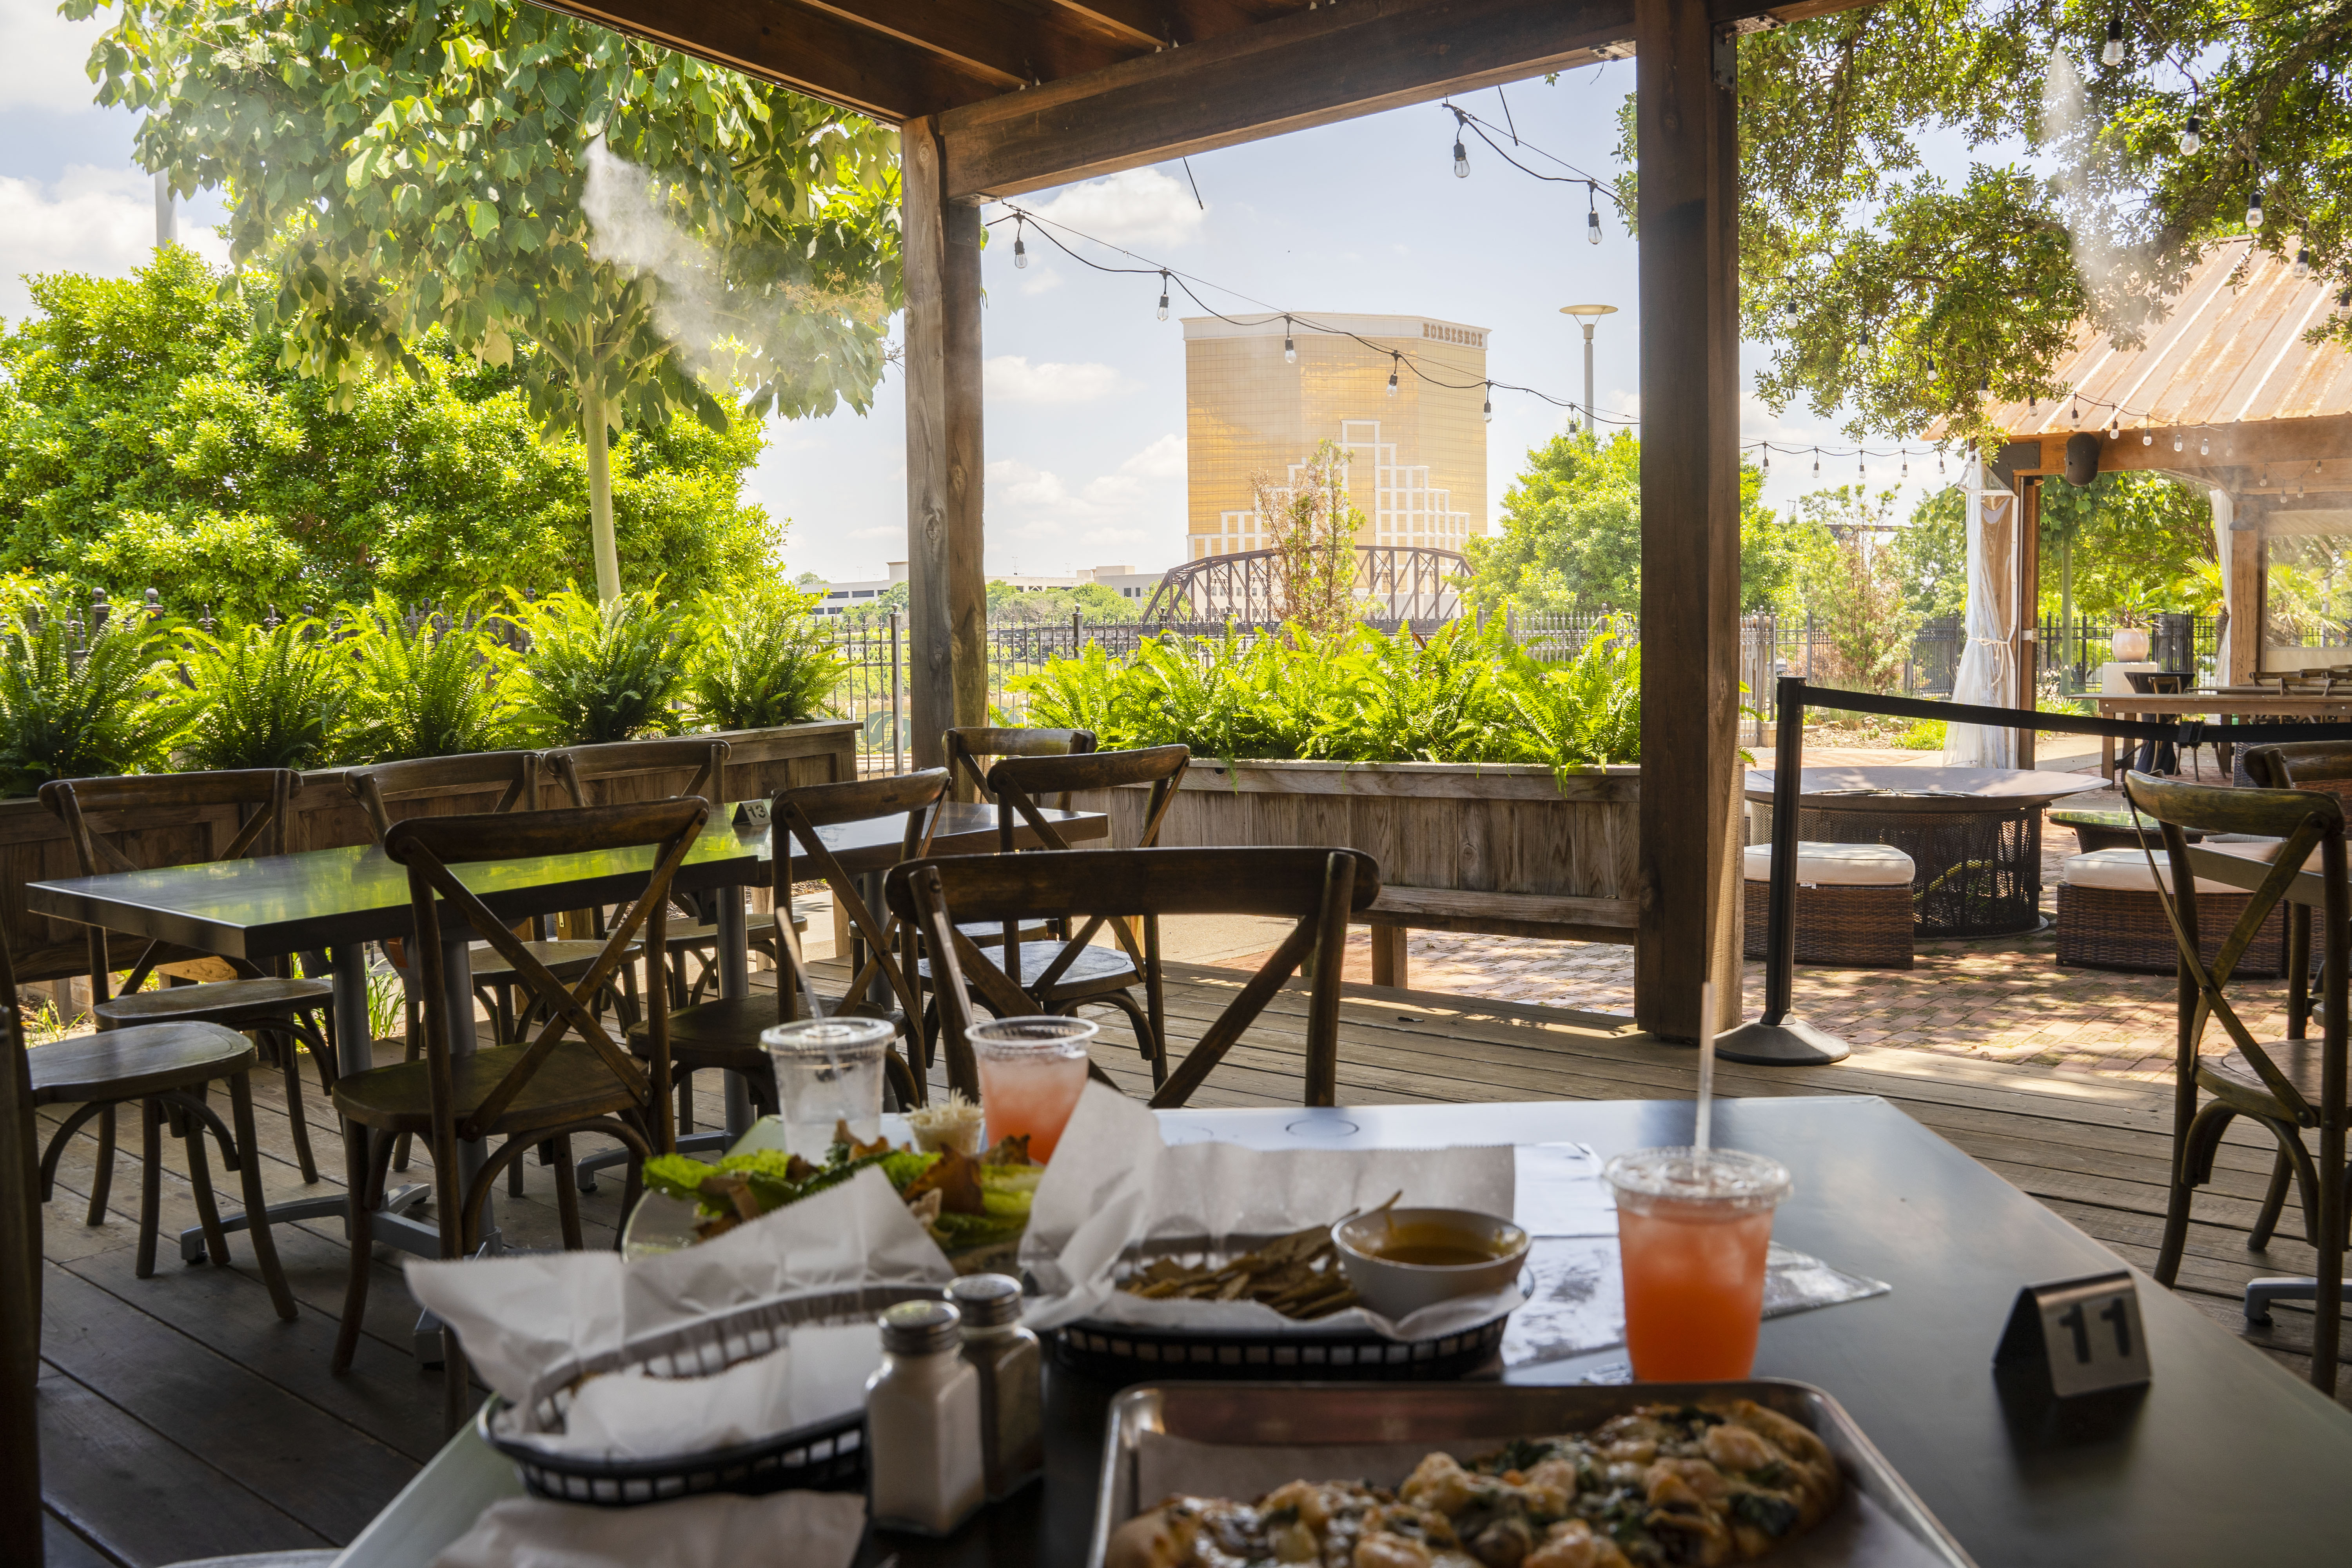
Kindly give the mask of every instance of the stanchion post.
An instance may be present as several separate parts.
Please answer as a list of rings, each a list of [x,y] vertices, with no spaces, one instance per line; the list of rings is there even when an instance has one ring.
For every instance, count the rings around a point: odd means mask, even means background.
[[[1795,942],[1795,903],[1801,774],[1802,729],[1810,696],[1807,684],[1801,678],[1782,677],[1777,686],[1773,819],[1770,836],[1772,860],[1768,888],[1765,1009],[1759,1020],[1746,1022],[1717,1039],[1716,1055],[1725,1059],[1753,1065],[1827,1065],[1843,1059],[1850,1052],[1843,1041],[1791,1016]]]

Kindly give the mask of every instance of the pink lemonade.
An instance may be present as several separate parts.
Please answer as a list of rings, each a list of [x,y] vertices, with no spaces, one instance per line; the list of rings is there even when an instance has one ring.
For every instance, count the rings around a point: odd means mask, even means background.
[[[1660,1204],[1644,1214],[1621,1208],[1619,1221],[1628,1346],[1634,1374],[1639,1380],[1670,1382],[1745,1379],[1751,1373],[1758,1339],[1768,1250],[1774,1215],[1770,1210],[1728,1216],[1705,1206]]]
[[[1031,1160],[1041,1164],[1048,1161],[1087,1080],[1087,1057],[1082,1050],[1076,1054],[1034,1051],[1003,1055],[978,1052],[977,1063],[988,1143],[992,1145],[1008,1136],[1028,1135]]]

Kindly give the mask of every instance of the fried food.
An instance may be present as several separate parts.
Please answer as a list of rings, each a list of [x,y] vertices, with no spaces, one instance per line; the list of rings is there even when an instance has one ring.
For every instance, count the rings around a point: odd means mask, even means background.
[[[1357,1304],[1357,1296],[1339,1268],[1328,1226],[1302,1228],[1218,1267],[1181,1264],[1163,1258],[1139,1268],[1119,1285],[1121,1290],[1149,1300],[1257,1300],[1289,1317],[1303,1320],[1319,1318]]]
[[[1357,1483],[1292,1481],[1251,1503],[1177,1496],[1124,1523],[1112,1538],[1108,1568],[1219,1568],[1231,1563],[1293,1563],[1347,1568],[1634,1568],[1670,1563],[1706,1568],[1760,1558],[1814,1527],[1835,1507],[1843,1484],[1834,1458],[1811,1430],[1751,1401],[1640,1407],[1588,1433],[1516,1442],[1465,1465],[1447,1453],[1430,1453],[1394,1492]]]

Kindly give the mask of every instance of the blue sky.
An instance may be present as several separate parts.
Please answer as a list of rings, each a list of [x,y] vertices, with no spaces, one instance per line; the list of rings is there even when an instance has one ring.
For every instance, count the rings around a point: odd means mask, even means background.
[[[1597,390],[1602,410],[1638,414],[1635,250],[1603,197],[1604,243],[1587,244],[1584,187],[1543,183],[1510,168],[1474,139],[1468,179],[1452,174],[1453,117],[1433,103],[1194,157],[1187,172],[1175,163],[1023,199],[1023,205],[1236,292],[1202,292],[1217,310],[1256,314],[1255,299],[1283,310],[1425,314],[1491,329],[1489,373],[1569,399],[1581,398],[1581,339],[1559,305],[1598,301],[1621,308],[1598,331]],[[1095,273],[1033,237],[1028,268],[1015,270],[1008,235],[984,255],[988,570],[1047,574],[1114,562],[1162,569],[1183,556],[1183,368],[1180,316],[1197,311],[1179,294],[1168,323],[1155,321],[1158,279]],[[151,180],[130,162],[133,116],[94,107],[82,62],[105,17],[67,23],[38,0],[0,3],[0,318],[25,312],[21,273],[67,268],[108,273],[136,267],[153,240]],[[831,577],[872,576],[904,553],[903,402],[894,372],[869,414],[779,425],[748,489],[777,516],[790,518],[786,563]],[[1529,143],[1606,179],[1619,105],[1633,81],[1630,61],[1504,89],[1517,132]],[[1540,400],[1497,391],[1488,437],[1489,493],[1497,506],[1529,449],[1563,426],[1566,415]],[[1832,426],[1797,408],[1778,418],[1749,399],[1742,407],[1746,438],[1851,447]],[[181,212],[181,238],[220,261],[219,205],[201,196]],[[1784,507],[1812,482],[1801,461],[1776,461],[1768,498]],[[1505,121],[1496,91],[1463,100],[1485,121]],[[1898,483],[1892,458],[1871,465],[1873,489]],[[1106,249],[1072,242],[1085,256],[1113,266],[1135,264]],[[1852,459],[1824,467],[1825,484],[1853,482]]]

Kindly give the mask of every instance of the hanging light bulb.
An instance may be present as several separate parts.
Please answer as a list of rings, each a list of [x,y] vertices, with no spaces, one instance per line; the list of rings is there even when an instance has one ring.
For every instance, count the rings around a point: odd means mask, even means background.
[[[2181,152],[2186,155],[2195,155],[2202,146],[2201,121],[2198,114],[2193,111],[2188,117],[2185,129],[2179,142]]]
[[[1026,268],[1027,261],[1024,235],[1024,226],[1021,220],[1016,217],[1016,237],[1013,251],[1014,265],[1016,269]]]
[[[1387,383],[1386,395],[1391,398],[1397,397],[1399,391],[1399,366],[1401,363],[1401,355],[1392,353],[1392,369]]]
[[[2123,22],[2119,9],[2111,16],[2102,56],[2105,64],[2111,67],[2121,65],[2124,58]]]
[[[2119,429],[2116,420],[2112,416],[2106,429],[2107,438],[2111,441],[2116,440],[2119,436]]]
[[[1169,274],[1163,270],[1162,275],[1162,289],[1159,300],[1157,310],[1157,319],[1161,321],[1167,321],[1170,315]]]
[[[2251,229],[2259,229],[2264,222],[2264,214],[2261,189],[2257,186],[2251,192],[2245,216],[2245,224]]]
[[[1769,443],[1763,443],[1762,447],[1762,459],[1761,464],[1762,471],[1769,475],[1770,468],[1769,458],[1771,449]]]
[[[1937,453],[1937,472],[1939,477],[1944,477],[1946,473],[1946,456],[1944,450],[1939,447]]]
[[[1792,325],[1799,320],[1801,313],[1800,304],[1795,300],[1790,300],[1784,306],[1784,313]]]
[[[1602,236],[1601,225],[1596,207],[1588,211],[1587,243],[1596,246],[1601,243]]]
[[[1864,454],[1857,450],[1857,478],[1858,481],[1866,478],[1866,468],[1864,459]]]
[[[1467,178],[1470,173],[1470,167],[1465,145],[1458,134],[1453,145],[1454,173],[1457,178]]]
[[[2177,452],[2183,451],[2185,445],[2185,438],[2177,431],[2173,442],[2173,449]]]
[[[1482,415],[1485,422],[1491,423],[1493,416],[1491,399],[1491,381],[1486,384],[1485,401],[1482,405]]]
[[[1813,448],[1812,475],[1814,479],[1819,479],[1821,470],[1819,447]]]
[[[2200,437],[2200,457],[2210,456],[2210,437]]]
[[[1291,319],[1285,316],[1286,332],[1284,345],[1284,355],[1286,363],[1295,364],[1297,357],[1294,340],[1291,334]]]
[[[1907,449],[1904,455],[1901,468],[1901,478],[1906,480],[1908,476],[1907,457]]]
[[[2070,405],[2070,418],[2073,423],[2079,425],[2080,419],[2080,412],[2079,402],[2075,401]]]
[[[2311,270],[2310,255],[2307,245],[2299,248],[2293,268],[2294,277],[2298,279],[2307,278]]]
[[[2153,444],[2153,433],[2143,429],[2143,446],[2149,446]]]

